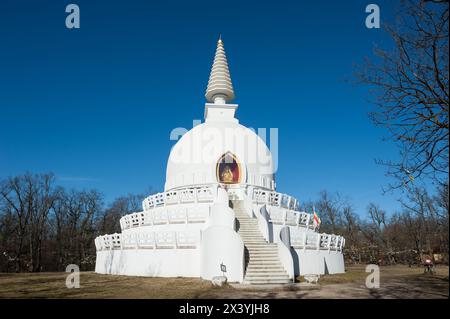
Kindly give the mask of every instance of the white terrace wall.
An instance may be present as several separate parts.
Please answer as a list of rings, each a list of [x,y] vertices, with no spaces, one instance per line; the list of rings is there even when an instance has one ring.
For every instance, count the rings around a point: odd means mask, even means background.
[[[97,251],[97,258],[95,272],[103,274],[107,274],[158,277],[200,277],[200,271],[201,267],[200,260],[200,248],[194,249],[129,249]]]
[[[123,233],[96,237],[97,257],[95,272],[105,274],[160,277],[200,277],[206,279],[211,279],[215,276],[222,275],[221,264],[225,265],[227,269],[226,275],[229,282],[242,282],[244,274],[244,246],[241,238],[235,231],[235,218],[234,211],[228,207],[228,198],[225,190],[219,189],[210,203],[193,203],[179,204],[171,207],[164,205],[147,206],[150,210],[125,216],[121,221]]]

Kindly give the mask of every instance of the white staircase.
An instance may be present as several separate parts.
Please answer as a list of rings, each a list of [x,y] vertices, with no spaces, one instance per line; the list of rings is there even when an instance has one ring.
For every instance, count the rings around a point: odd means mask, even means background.
[[[238,224],[238,233],[243,240],[245,248],[245,264],[246,266],[244,279],[244,283],[249,284],[284,284],[292,282],[279,260],[278,255],[277,244],[273,243],[267,243],[258,229],[257,219],[249,217],[244,208],[242,201],[232,201],[235,214]]]

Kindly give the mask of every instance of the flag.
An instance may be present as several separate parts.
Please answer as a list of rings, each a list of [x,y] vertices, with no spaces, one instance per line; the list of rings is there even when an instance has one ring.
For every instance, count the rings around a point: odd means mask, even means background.
[[[314,206],[313,209],[313,219],[314,227],[319,227],[321,222],[321,221],[317,213],[316,212]]]

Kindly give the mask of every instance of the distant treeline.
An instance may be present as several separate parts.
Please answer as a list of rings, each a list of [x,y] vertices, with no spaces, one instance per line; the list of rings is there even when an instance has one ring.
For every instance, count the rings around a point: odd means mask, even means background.
[[[95,265],[95,237],[101,234],[120,232],[119,220],[123,215],[141,210],[141,202],[144,196],[130,194],[116,199],[109,205],[104,204],[103,195],[96,190],[68,190],[56,184],[56,180],[53,174],[27,174],[0,180],[0,272],[15,272],[64,271],[68,264],[77,264],[81,270],[93,270]],[[373,203],[369,204],[366,218],[358,217],[351,204],[337,193],[321,192],[318,200],[304,205],[306,211],[311,213],[313,204],[323,220],[320,231],[343,235],[346,239],[345,255],[347,262],[364,263],[419,263],[423,256],[438,254],[448,263],[448,183],[438,187],[436,195],[430,196],[423,188],[415,188],[408,192],[406,199],[402,204],[404,210],[388,217],[386,212]]]
[[[319,198],[316,202],[307,203],[303,208],[307,211],[311,211],[311,207],[315,204],[315,210],[320,213],[322,223],[320,231],[344,236],[346,240],[344,254],[347,263],[408,264],[421,264],[427,258],[432,258],[437,263],[448,263],[449,235],[449,203],[448,182],[437,187],[436,194],[432,196],[422,187],[411,187],[404,190],[403,199],[399,200],[402,207],[401,211],[389,214],[375,203],[369,203],[366,210],[365,215],[357,214],[349,201],[342,197],[339,193],[331,194],[326,191],[321,192]]]
[[[101,234],[120,232],[120,217],[131,212],[140,211],[143,195],[128,195],[115,199],[110,205],[105,206],[102,194],[96,190],[68,190],[56,184],[56,180],[53,174],[26,174],[1,180],[0,182],[0,272],[14,272],[65,271],[67,264],[77,264],[81,270],[93,270],[95,266],[95,248],[94,241],[95,237]]]

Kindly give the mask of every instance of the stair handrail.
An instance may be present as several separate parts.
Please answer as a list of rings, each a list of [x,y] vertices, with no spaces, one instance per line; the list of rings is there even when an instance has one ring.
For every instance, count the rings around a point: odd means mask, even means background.
[[[295,281],[294,262],[291,250],[290,235],[288,226],[284,226],[280,231],[278,235],[280,239],[277,241],[278,255],[281,263],[288,274],[289,277],[294,283]]]
[[[269,214],[266,208],[266,203],[259,208],[257,213],[255,214],[257,219],[258,225],[258,227],[264,238],[267,242],[273,242],[273,237],[271,223]]]

